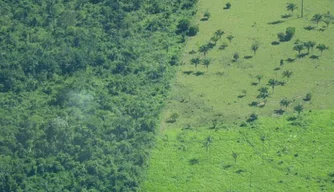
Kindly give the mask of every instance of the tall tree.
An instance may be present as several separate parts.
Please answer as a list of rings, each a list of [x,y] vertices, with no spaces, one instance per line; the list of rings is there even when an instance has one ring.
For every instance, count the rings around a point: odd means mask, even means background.
[[[253,52],[255,56],[257,49],[258,51],[259,45],[259,43],[258,42],[254,42],[251,46],[251,49]]]
[[[298,117],[299,116],[301,112],[302,112],[304,108],[303,105],[299,104],[298,105],[294,107],[294,110],[298,113]]]
[[[234,38],[234,36],[232,35],[228,35],[227,38],[229,40],[230,44],[231,42]]]
[[[297,4],[292,3],[288,3],[286,7],[289,12],[290,10],[293,16],[293,11],[298,8]]]
[[[263,98],[264,99],[268,97],[269,97],[268,87],[262,87],[258,89],[259,93],[257,97],[259,98]]]
[[[191,60],[191,64],[195,66],[196,69],[197,67],[197,65],[200,64],[201,61],[199,57],[195,57],[197,58],[192,58]]]
[[[314,49],[312,48],[314,47],[316,43],[313,41],[306,41],[308,42],[304,42],[304,46],[307,48],[307,52],[309,55],[310,49]]]
[[[316,46],[316,50],[317,48],[321,53],[322,56],[322,52],[325,50],[328,50],[330,48],[324,44],[320,44]]]
[[[205,65],[208,71],[208,68],[211,63],[211,59],[207,58],[203,59],[203,65]]]
[[[289,105],[290,105],[291,101],[286,98],[282,99],[280,102],[280,106],[282,106],[286,108],[286,110]]]
[[[274,90],[275,86],[279,85],[278,84],[278,81],[274,79],[269,79],[268,84],[268,85],[272,87],[272,90],[274,94]]]
[[[205,45],[201,45],[199,48],[199,52],[203,53],[204,56],[206,56],[206,55],[209,50],[209,46],[206,44]]]
[[[283,78],[285,77],[290,78],[293,73],[292,71],[286,70],[285,71],[284,70],[282,74]]]
[[[217,36],[220,40],[221,38],[224,33],[225,32],[221,29],[219,29],[214,33],[216,37]]]
[[[294,46],[293,49],[294,50],[298,52],[299,55],[300,53],[304,48],[304,45],[302,44],[298,44]]]
[[[318,27],[318,23],[322,20],[322,15],[320,14],[316,14],[312,16],[314,17],[311,18],[311,21],[315,22],[317,25]]]

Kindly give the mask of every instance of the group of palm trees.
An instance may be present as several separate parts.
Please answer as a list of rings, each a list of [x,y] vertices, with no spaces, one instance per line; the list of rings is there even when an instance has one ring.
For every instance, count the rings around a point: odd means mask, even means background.
[[[293,48],[293,50],[297,51],[299,55],[301,55],[301,51],[305,49],[306,47],[307,51],[307,54],[309,54],[310,50],[314,50],[313,49],[316,44],[317,43],[313,41],[301,42],[298,41]],[[318,44],[315,48],[319,50],[321,54],[321,56],[324,50],[328,50],[330,48],[324,44]]]

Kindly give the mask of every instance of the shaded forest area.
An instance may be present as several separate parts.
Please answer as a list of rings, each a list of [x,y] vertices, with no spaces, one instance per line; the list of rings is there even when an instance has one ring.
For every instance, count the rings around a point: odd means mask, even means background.
[[[197,0],[172,0],[168,1],[150,0],[126,0],[122,1],[108,0],[20,0],[20,1],[0,1],[0,191],[136,191],[143,177],[150,151],[153,145],[158,116],[174,74],[174,66],[178,64],[178,56],[190,25],[189,18],[196,12],[194,6]],[[180,20],[187,23],[180,32]]]

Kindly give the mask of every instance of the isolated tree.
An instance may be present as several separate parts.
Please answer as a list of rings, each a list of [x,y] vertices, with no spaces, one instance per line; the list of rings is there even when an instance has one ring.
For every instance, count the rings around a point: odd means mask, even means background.
[[[326,28],[328,28],[330,23],[332,23],[334,19],[334,16],[329,12],[327,12],[327,13],[323,15],[323,21],[326,25]]]
[[[274,79],[269,79],[268,84],[268,85],[272,87],[273,93],[274,91],[275,86],[279,85],[278,84],[278,81]]]
[[[322,20],[322,15],[320,14],[316,14],[312,16],[314,17],[311,18],[311,21],[315,22],[317,25],[318,27],[318,23]]]
[[[199,57],[195,57],[197,58],[192,58],[191,60],[191,64],[195,66],[196,69],[197,67],[197,65],[200,64],[201,61]]]
[[[211,37],[210,40],[210,41],[214,42],[214,45],[216,45],[216,44],[219,39],[219,37],[215,35],[216,36]]]
[[[201,45],[199,48],[199,52],[203,53],[204,56],[206,56],[206,55],[209,50],[209,46],[206,44],[205,45]]]
[[[203,61],[203,65],[205,65],[208,70],[209,64],[210,66],[211,60],[208,58],[204,58],[206,59],[203,59],[202,63]]]
[[[234,161],[236,165],[237,157],[240,155],[238,153],[234,152],[232,152],[232,156],[234,160]]]
[[[300,56],[300,52],[304,49],[304,45],[302,44],[298,44],[294,46],[293,49],[293,50],[297,51]]]
[[[263,98],[264,99],[268,97],[269,95],[268,87],[262,87],[258,89],[259,93],[260,94],[256,97],[260,98]]]
[[[239,58],[239,54],[238,53],[234,53],[233,56],[233,61],[235,61],[236,62]]]
[[[257,76],[256,74],[256,78],[258,81],[259,84],[260,82],[263,77],[263,75],[262,74],[258,74]]]
[[[308,42],[304,42],[304,46],[307,48],[307,52],[309,55],[310,49],[314,49],[312,48],[314,47],[316,43],[313,41],[306,41]]]
[[[320,44],[316,46],[316,50],[317,48],[321,53],[322,56],[322,52],[325,50],[328,50],[330,48],[328,47],[324,44]]]
[[[194,36],[198,33],[199,29],[198,25],[193,25],[189,27],[187,34],[189,36]]]
[[[285,107],[287,109],[288,106],[290,105],[291,101],[286,98],[285,98],[280,101],[280,105],[281,107]]]
[[[209,19],[211,15],[209,11],[205,11],[204,16],[203,16],[205,20],[208,20]]]
[[[258,51],[259,45],[259,43],[255,42],[251,45],[251,49],[253,52],[255,56],[257,49]]]
[[[298,105],[294,107],[294,110],[298,113],[298,117],[299,116],[301,112],[302,112],[304,108],[303,109],[303,105],[299,104]]]
[[[284,77],[290,78],[293,73],[292,71],[286,70],[287,71],[283,71],[282,75],[284,79]]]
[[[215,37],[216,35],[220,40],[221,38],[224,33],[225,32],[221,29],[219,29],[214,33]]]
[[[234,36],[232,35],[228,35],[227,38],[229,40],[230,44],[231,42],[234,38]]]
[[[293,16],[293,11],[298,8],[297,4],[292,3],[288,3],[286,7],[289,12],[290,10]]]

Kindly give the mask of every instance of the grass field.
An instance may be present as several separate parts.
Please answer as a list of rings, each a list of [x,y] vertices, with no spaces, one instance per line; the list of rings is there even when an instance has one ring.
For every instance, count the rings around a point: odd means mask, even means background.
[[[225,1],[207,0],[198,2],[198,13],[194,19],[199,25],[200,32],[194,37],[188,39],[183,56],[183,65],[179,66],[178,73],[165,110],[161,117],[161,126],[156,148],[153,152],[147,179],[143,184],[143,191],[291,191],[334,191],[333,177],[328,176],[334,172],[333,142],[334,130],[333,118],[334,96],[334,24],[330,24],[327,29],[322,21],[317,25],[309,20],[317,13],[323,14],[334,9],[333,0],[304,1],[304,17],[300,18],[300,9],[295,10],[293,16],[285,19],[281,16],[290,13],[285,9],[288,2],[295,3],[299,5],[300,1],[248,0],[231,1],[231,9],[224,11]],[[197,51],[201,45],[207,44],[217,29],[222,29],[225,33],[214,48],[205,55],[212,61],[208,69],[201,65],[196,68],[190,63],[191,58],[204,56]],[[314,41],[318,44],[325,44],[330,47],[321,54],[316,48],[308,54],[303,49],[304,57],[299,58],[293,48],[297,40],[304,41]],[[277,33],[284,32],[287,27],[296,27],[296,32],[291,41],[282,42],[278,45],[272,45],[273,41],[278,41]],[[280,102],[284,97],[292,101],[283,116],[277,114],[273,111],[280,109]],[[257,114],[260,119],[253,125],[247,123],[245,127],[239,127],[252,113]],[[259,87],[268,87],[270,95],[266,100],[257,98]],[[269,78],[285,82],[285,86],[276,86],[274,91],[267,85]],[[302,103],[304,110],[299,117],[292,107]],[[259,42],[259,48],[255,55],[250,48],[253,42]],[[206,21],[200,21],[205,11],[210,11],[211,17]],[[282,78],[282,72],[287,70],[293,73],[290,78]],[[252,107],[248,105],[254,101],[265,105],[261,107]],[[217,49],[224,41],[229,45],[225,50]],[[202,146],[210,136],[212,141],[208,148]],[[237,62],[232,61],[234,52],[241,56]],[[303,100],[307,93],[311,93],[313,98],[309,101]],[[257,85],[256,75],[264,75]],[[171,117],[174,113],[174,123],[166,123]],[[227,39],[228,34],[235,38],[230,43]],[[235,163],[232,155],[233,151],[238,156]],[[306,26],[313,26],[314,30],[305,30]],[[288,117],[298,117],[293,121],[287,121]],[[279,64],[283,58],[284,66]],[[198,53],[189,54],[193,50]],[[289,57],[294,62],[288,62]]]

